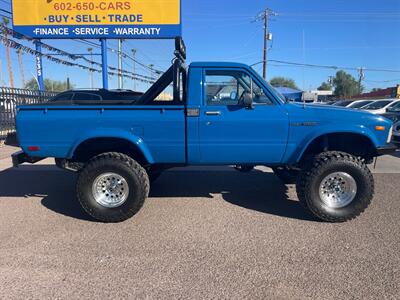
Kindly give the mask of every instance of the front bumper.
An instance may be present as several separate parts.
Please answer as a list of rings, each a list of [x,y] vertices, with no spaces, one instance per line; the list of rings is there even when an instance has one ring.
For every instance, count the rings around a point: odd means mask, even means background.
[[[399,147],[395,145],[391,143],[392,144],[388,144],[388,145],[376,148],[376,150],[378,155],[384,155],[389,154],[395,152],[398,148]]]
[[[42,160],[45,158],[38,157],[34,157],[28,156],[25,152],[21,151],[15,152],[17,153],[12,154],[12,162],[14,167],[18,167],[21,164],[27,162],[32,164]]]

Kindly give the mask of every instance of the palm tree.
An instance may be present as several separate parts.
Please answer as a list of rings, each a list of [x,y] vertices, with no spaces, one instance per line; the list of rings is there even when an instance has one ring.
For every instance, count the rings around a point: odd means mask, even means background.
[[[19,65],[20,72],[21,84],[22,89],[25,85],[24,69],[23,58],[23,51],[20,49],[17,50]]]
[[[11,88],[14,88],[14,82],[13,75],[11,57],[11,53],[10,48],[8,45],[6,46],[7,60],[9,76],[9,83]],[[4,27],[8,27],[9,21],[9,19],[5,17],[3,17],[3,25]],[[5,33],[5,36],[7,39],[8,35],[7,30]]]

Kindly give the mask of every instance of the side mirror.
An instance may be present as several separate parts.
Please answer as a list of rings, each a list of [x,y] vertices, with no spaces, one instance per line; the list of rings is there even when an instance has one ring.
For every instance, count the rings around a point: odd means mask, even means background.
[[[251,93],[245,92],[243,96],[243,104],[246,108],[251,109],[255,108],[253,106],[253,98]]]

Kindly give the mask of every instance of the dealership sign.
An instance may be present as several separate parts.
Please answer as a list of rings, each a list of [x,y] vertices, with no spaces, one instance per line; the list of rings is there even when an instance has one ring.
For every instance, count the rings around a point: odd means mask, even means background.
[[[181,35],[181,13],[180,0],[133,0],[127,1],[119,0],[92,0],[88,1],[80,0],[12,0],[13,22],[14,30],[22,34],[36,38],[56,39],[69,38],[171,38]]]

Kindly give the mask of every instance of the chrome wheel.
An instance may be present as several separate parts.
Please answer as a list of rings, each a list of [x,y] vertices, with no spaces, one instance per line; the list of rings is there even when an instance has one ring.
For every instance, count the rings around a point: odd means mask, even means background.
[[[331,208],[339,208],[344,207],[351,203],[355,197],[357,192],[357,185],[355,180],[352,176],[347,173],[343,172],[336,172],[330,174],[323,179],[320,184],[319,189],[319,195],[321,199],[325,205]]]
[[[92,186],[92,190],[93,196],[97,203],[104,207],[109,208],[113,208],[121,206],[127,199],[129,194],[129,187],[125,178],[117,174],[113,173],[104,173],[97,177],[94,181]]]

